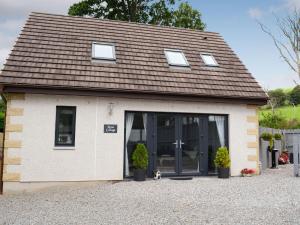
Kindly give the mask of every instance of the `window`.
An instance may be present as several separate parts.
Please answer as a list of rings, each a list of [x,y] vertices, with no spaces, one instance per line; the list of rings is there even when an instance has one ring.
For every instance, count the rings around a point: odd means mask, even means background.
[[[202,59],[206,65],[211,66],[218,66],[218,64],[214,57],[210,54],[201,54]]]
[[[55,146],[71,146],[69,147],[75,146],[75,131],[76,111],[76,107],[66,106],[57,106],[56,109],[56,115],[55,136]]]
[[[165,54],[169,65],[176,66],[182,66],[186,67],[189,66],[188,62],[185,57],[183,52],[180,50],[165,50]]]
[[[133,167],[132,156],[133,152],[135,148],[138,143],[142,143],[146,144],[146,140],[147,118],[147,113],[135,112],[127,112],[126,114],[125,123],[125,127],[126,131],[125,135],[126,137],[125,142],[126,140],[125,165],[125,175],[126,177],[131,176],[133,175],[134,165]]]
[[[227,141],[228,139],[226,129],[227,125],[227,120],[226,116],[218,115],[209,115],[208,120],[208,173],[210,174],[214,174],[217,172],[217,168],[215,166],[214,161],[217,151],[219,147],[223,147],[227,145]]]
[[[115,54],[115,46],[112,44],[98,43],[94,42],[92,46],[92,57],[95,59],[111,60],[115,60],[116,59]]]

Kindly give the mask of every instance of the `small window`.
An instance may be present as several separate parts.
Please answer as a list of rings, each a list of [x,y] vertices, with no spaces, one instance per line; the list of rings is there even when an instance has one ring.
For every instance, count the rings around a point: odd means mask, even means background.
[[[185,57],[183,52],[179,50],[165,50],[165,54],[169,65],[176,66],[185,66],[185,67],[189,66],[187,59]]]
[[[76,107],[66,106],[57,106],[56,109],[56,116],[55,137],[55,146],[75,146],[75,131],[76,111]]]
[[[201,56],[205,64],[209,66],[218,66],[218,64],[214,57],[210,54],[201,54]]]
[[[95,59],[111,60],[115,60],[116,59],[115,54],[115,46],[112,44],[97,43],[93,43],[92,48],[92,57]]]

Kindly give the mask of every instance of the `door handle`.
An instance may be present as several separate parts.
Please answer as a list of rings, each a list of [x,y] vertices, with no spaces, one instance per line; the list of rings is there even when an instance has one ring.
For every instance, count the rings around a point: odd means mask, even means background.
[[[177,140],[173,143],[171,144],[176,145],[176,148],[178,148],[178,140]]]
[[[178,141],[180,142],[180,149],[182,149],[182,145],[186,144],[183,142],[181,141],[183,140]]]

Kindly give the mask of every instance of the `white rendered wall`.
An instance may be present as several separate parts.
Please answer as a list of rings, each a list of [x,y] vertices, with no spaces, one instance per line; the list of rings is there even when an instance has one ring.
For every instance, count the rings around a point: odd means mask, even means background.
[[[247,142],[255,141],[255,136],[247,136],[247,128],[255,128],[255,123],[251,124],[247,122],[247,116],[251,115],[255,115],[255,110],[247,108],[246,104],[233,104],[194,102],[147,100],[118,98],[40,95],[26,94],[25,102],[15,103],[15,106],[24,107],[24,115],[18,123],[23,123],[23,131],[20,138],[22,142],[21,156],[22,160],[21,169],[21,182],[40,181],[76,181],[99,180],[119,180],[123,179],[124,136],[124,119],[125,111],[184,112],[194,113],[229,114],[229,142],[231,161],[231,175],[235,176],[240,174],[240,170],[246,167],[251,168],[256,168],[256,162],[247,160],[249,154],[256,154],[255,149],[247,148]],[[75,147],[72,151],[67,149],[57,150],[54,146],[55,122],[56,111],[56,105],[77,106],[76,119],[76,134]],[[105,134],[103,131],[104,124],[118,124],[118,133]],[[109,104],[113,102],[113,110],[111,116],[109,113]]]

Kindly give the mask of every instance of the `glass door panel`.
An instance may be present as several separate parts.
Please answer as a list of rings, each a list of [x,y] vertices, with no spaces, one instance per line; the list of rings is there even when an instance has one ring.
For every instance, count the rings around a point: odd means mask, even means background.
[[[176,162],[177,158],[176,149],[177,145],[176,144],[176,122],[175,115],[169,114],[158,114],[157,117],[157,152],[156,163],[157,169],[163,173],[175,173],[176,171]]]
[[[200,138],[199,131],[199,118],[198,116],[194,116],[184,115],[181,120],[181,138],[179,142],[181,155],[181,161],[180,159],[181,168],[181,172],[184,173],[198,173],[199,171],[199,157],[200,153],[199,136]]]

